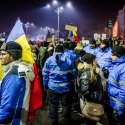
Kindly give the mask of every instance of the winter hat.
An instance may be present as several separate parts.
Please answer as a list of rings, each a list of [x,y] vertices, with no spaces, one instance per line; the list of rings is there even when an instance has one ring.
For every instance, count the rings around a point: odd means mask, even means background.
[[[114,48],[113,46],[112,52],[111,50],[112,54],[113,54],[118,57],[120,57],[124,55],[125,55],[125,48],[122,46],[115,46]]]
[[[96,40],[95,39],[91,39],[89,42],[89,44],[96,44]]]
[[[68,42],[64,42],[63,45],[64,49],[69,49],[69,43]]]
[[[63,46],[61,44],[57,44],[59,45],[56,45],[55,50],[55,52],[64,52]]]
[[[83,61],[89,64],[91,64],[96,57],[96,56],[90,53],[86,53],[83,57],[83,59],[82,57]]]
[[[108,39],[105,39],[101,41],[101,43],[107,45],[105,46],[109,47],[109,43],[110,43]]]
[[[22,56],[22,49],[21,45],[16,42],[12,41],[9,42],[5,43],[7,42],[2,43],[4,44],[2,45],[0,50],[2,50],[6,51],[12,56],[14,60],[17,60],[21,58]]]

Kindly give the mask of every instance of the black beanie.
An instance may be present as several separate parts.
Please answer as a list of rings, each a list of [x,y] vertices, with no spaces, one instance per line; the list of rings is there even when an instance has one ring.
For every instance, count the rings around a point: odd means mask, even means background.
[[[89,44],[96,44],[96,40],[95,39],[91,39],[89,42]]]
[[[63,45],[64,49],[69,49],[69,45],[70,46],[68,42],[64,42]]]
[[[86,53],[83,57],[83,61],[89,64],[91,64],[96,57],[96,56],[90,53]]]
[[[55,52],[64,52],[63,46],[60,44],[58,44],[55,48]]]
[[[14,60],[18,60],[18,59],[22,58],[22,49],[21,45],[16,42],[12,41],[6,43],[5,44],[5,41],[1,47],[1,50],[7,51],[13,58]]]
[[[118,57],[120,57],[124,55],[125,55],[125,48],[122,46],[115,46],[114,48],[113,46],[112,53],[113,54]]]
[[[107,39],[105,39],[101,41],[101,43],[107,45],[105,46],[109,47],[109,40]]]

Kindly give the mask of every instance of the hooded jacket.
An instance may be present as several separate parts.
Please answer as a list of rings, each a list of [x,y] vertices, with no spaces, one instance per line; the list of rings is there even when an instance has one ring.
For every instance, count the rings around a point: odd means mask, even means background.
[[[42,72],[43,78],[43,83],[44,87],[47,87],[52,90],[60,93],[70,91],[70,85],[76,78],[76,73],[70,59],[65,57],[63,53],[59,52],[56,52],[52,55],[54,56],[49,57],[46,61],[43,68]],[[57,61],[56,57],[58,54],[59,59]]]
[[[125,109],[125,56],[123,56],[117,59],[112,61],[112,65],[109,70],[108,86],[108,94],[110,99],[110,103],[111,107],[117,110],[119,115],[121,115]]]
[[[109,63],[111,52],[111,48],[106,48],[103,52],[100,48],[96,55],[96,57],[98,64],[100,67],[100,68],[107,67],[105,66],[109,65]]]
[[[32,69],[31,65],[27,64],[28,63],[23,62],[20,60],[9,63],[5,66],[4,66],[3,70],[5,74],[2,80],[1,79],[0,90],[0,124],[20,125],[26,125],[27,123],[27,119],[29,107],[30,93],[30,81],[33,81],[34,77],[33,69]]]
[[[75,60],[77,57],[74,51],[73,50],[69,50],[67,48],[64,52],[65,57],[68,57],[72,62],[75,61]]]
[[[99,47],[91,48],[88,44],[86,47],[85,46],[83,50],[87,51],[86,52],[86,53],[90,53],[96,55],[98,53],[99,49]]]

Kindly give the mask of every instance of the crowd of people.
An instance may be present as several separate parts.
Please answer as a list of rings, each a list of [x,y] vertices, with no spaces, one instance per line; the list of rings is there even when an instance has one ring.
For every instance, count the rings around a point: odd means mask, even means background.
[[[90,39],[88,44],[84,44],[81,42],[76,43],[69,40],[65,41],[60,41],[55,44],[46,42],[47,41],[37,43],[35,42],[29,41],[30,48],[38,69],[41,83],[41,87],[43,96],[43,101],[48,101],[49,107],[49,114],[50,120],[52,125],[59,125],[58,113],[59,105],[61,104],[63,111],[63,125],[70,125],[71,121],[71,109],[77,107],[72,104],[76,101],[73,97],[77,97],[78,103],[77,108],[78,112],[81,112],[80,105],[80,100],[84,101],[84,100],[95,103],[102,104],[107,115],[108,120],[110,125],[125,125],[125,61],[125,44],[123,40],[119,38],[114,40],[108,39],[101,40]],[[26,125],[27,121],[28,113],[29,109],[31,85],[30,85],[34,78],[34,72],[32,66],[26,62],[21,60],[22,56],[22,49],[20,45],[13,41],[1,43],[0,56],[0,75],[1,73],[0,80],[0,124]],[[85,121],[84,125],[96,125],[97,121],[84,117]]]

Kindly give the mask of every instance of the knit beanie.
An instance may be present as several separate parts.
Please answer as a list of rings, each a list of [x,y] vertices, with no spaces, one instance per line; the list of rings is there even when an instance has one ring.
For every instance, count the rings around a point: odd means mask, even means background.
[[[125,48],[122,46],[115,46],[114,48],[113,46],[112,52],[111,50],[112,54],[113,54],[118,57],[120,57],[124,55],[125,55]]]
[[[61,44],[57,44],[59,45],[56,45],[55,50],[55,52],[64,52],[63,46]]]
[[[63,45],[64,49],[69,49],[69,43],[68,42],[64,42]]]
[[[89,44],[96,44],[96,40],[95,39],[91,39],[89,42]]]
[[[109,40],[107,39],[105,39],[101,41],[101,43],[106,45],[106,47],[109,47]]]
[[[86,53],[83,57],[83,61],[89,64],[91,64],[96,57],[96,56],[90,53]]]
[[[17,60],[21,58],[22,56],[22,49],[21,45],[16,42],[12,41],[6,43],[5,42],[2,44],[4,45],[2,45],[0,50],[2,50],[6,51],[12,56],[14,60]]]

